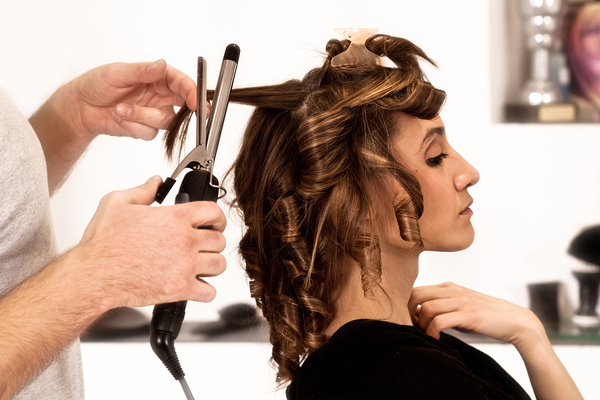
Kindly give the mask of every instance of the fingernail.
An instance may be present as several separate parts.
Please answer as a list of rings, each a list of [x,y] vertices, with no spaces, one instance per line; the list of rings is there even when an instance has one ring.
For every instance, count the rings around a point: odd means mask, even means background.
[[[156,61],[155,61],[148,65],[147,70],[150,71],[157,69],[159,64],[161,60],[160,59]]]
[[[121,123],[122,122],[122,118],[117,114],[116,110],[113,110],[111,114],[113,118],[117,123]]]
[[[132,113],[132,109],[129,105],[125,104],[119,104],[116,108],[115,113],[116,111],[116,115],[122,118],[124,118],[129,119]]]
[[[155,175],[148,179],[147,183],[157,183],[162,182],[162,178],[159,175]]]

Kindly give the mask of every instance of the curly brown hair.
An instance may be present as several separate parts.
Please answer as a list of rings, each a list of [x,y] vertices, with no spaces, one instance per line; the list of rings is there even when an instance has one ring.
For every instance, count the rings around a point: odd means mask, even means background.
[[[348,48],[349,41],[330,40],[326,46],[327,55],[324,65],[311,71],[301,80],[292,80],[278,85],[238,89],[232,92],[231,101],[256,107],[247,124],[239,154],[231,168],[235,198],[233,203],[241,210],[246,229],[238,246],[250,281],[251,293],[269,324],[273,360],[278,366],[277,381],[282,384],[293,379],[303,360],[327,341],[325,331],[335,315],[332,293],[341,283],[345,259],[351,258],[361,266],[363,290],[366,294],[381,281],[381,261],[377,233],[366,228],[369,215],[374,215],[373,186],[382,191],[383,177],[393,177],[407,193],[394,204],[401,237],[422,248],[418,222],[424,208],[420,186],[415,177],[391,156],[390,145],[399,112],[423,119],[435,119],[445,101],[445,93],[428,82],[419,64],[420,59],[433,63],[421,49],[406,39],[377,34],[367,40],[366,47],[376,54],[388,57],[397,67],[391,68],[377,65],[331,66],[331,59]],[[166,137],[167,148],[174,146],[180,119]]]

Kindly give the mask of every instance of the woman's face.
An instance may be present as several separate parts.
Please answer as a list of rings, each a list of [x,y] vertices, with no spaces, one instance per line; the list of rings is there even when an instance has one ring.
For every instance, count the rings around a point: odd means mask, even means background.
[[[597,24],[585,30],[582,34],[581,45],[584,68],[586,69],[593,79],[600,80],[600,20]]]
[[[423,195],[424,211],[419,221],[421,235],[425,250],[444,251],[458,251],[470,246],[474,238],[474,230],[471,223],[472,210],[468,207],[473,203],[467,189],[479,181],[479,173],[449,145],[443,123],[440,117],[428,121],[400,114],[397,124],[398,133],[392,141],[391,147],[394,158],[411,171],[420,183]]]

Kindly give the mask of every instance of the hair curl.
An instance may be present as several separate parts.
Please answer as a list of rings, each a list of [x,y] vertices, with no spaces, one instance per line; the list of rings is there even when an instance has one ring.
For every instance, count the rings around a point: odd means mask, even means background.
[[[334,316],[332,293],[340,282],[344,261],[349,257],[357,261],[362,269],[363,289],[366,295],[381,279],[381,261],[377,236],[366,228],[369,215],[373,215],[373,185],[382,182],[383,176],[392,176],[407,192],[394,206],[401,236],[422,248],[418,222],[424,208],[420,186],[415,177],[392,157],[389,146],[399,111],[424,120],[437,117],[445,99],[445,93],[429,84],[419,64],[420,58],[434,64],[423,51],[408,40],[384,35],[375,35],[366,41],[367,48],[378,55],[387,56],[398,68],[391,68],[375,65],[331,67],[331,59],[349,46],[349,41],[330,40],[326,45],[327,57],[322,67],[312,70],[301,80],[291,80],[278,85],[237,89],[232,92],[230,101],[256,107],[246,127],[239,154],[232,166],[235,197],[234,202],[242,212],[246,228],[239,247],[250,282],[251,293],[269,323],[274,362],[278,365],[277,381],[283,383],[292,380],[304,358],[326,342],[325,330]],[[168,148],[173,149],[181,124],[191,112],[183,110],[164,140]]]

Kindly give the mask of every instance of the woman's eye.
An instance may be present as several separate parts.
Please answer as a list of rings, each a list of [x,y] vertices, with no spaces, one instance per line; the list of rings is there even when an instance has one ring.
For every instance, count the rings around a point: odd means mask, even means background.
[[[432,158],[427,159],[426,163],[427,163],[428,166],[434,167],[440,165],[444,159],[448,157],[448,154],[446,153],[441,153],[437,156]]]

